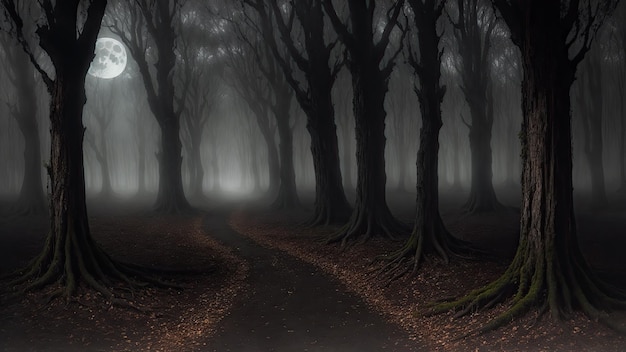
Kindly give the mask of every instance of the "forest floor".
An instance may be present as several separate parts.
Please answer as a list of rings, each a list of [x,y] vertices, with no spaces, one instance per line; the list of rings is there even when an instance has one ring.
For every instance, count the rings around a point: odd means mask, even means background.
[[[28,294],[21,301],[0,305],[0,351],[133,351],[146,350],[179,351],[307,350],[476,351],[626,351],[626,338],[578,314],[563,323],[532,313],[484,336],[455,339],[471,329],[477,328],[504,309],[505,305],[455,320],[449,313],[426,318],[421,314],[426,304],[442,297],[459,296],[496,278],[502,273],[515,250],[519,223],[517,212],[512,210],[496,214],[468,215],[459,210],[459,201],[443,197],[443,219],[454,234],[498,254],[501,259],[490,262],[454,260],[448,266],[435,260],[426,261],[417,276],[403,278],[387,285],[375,278],[376,267],[369,265],[375,256],[397,249],[402,243],[374,240],[342,250],[337,246],[321,244],[319,240],[337,229],[330,226],[313,230],[299,226],[311,212],[303,210],[275,212],[260,206],[228,206],[193,216],[159,216],[145,211],[146,204],[90,211],[93,237],[115,258],[148,266],[193,269],[190,273],[177,276],[175,282],[185,286],[184,290],[152,288],[137,290],[132,298],[118,287],[116,291],[147,309],[146,314],[114,306],[99,296],[83,291],[75,303],[58,300],[46,305],[42,293]],[[626,263],[623,258],[626,241],[626,206],[609,211],[577,211],[583,251],[595,268],[616,285],[626,289]],[[19,268],[40,251],[48,223],[45,218],[0,218],[0,274]],[[393,212],[408,223],[413,218],[411,196],[392,204]],[[615,319],[626,322],[626,314],[615,312]],[[0,215],[7,205],[0,202]]]
[[[379,267],[371,264],[376,257],[398,249],[403,244],[376,239],[342,249],[338,246],[320,244],[320,239],[324,239],[339,228],[332,227],[312,229],[301,226],[311,212],[295,210],[279,213],[258,208],[244,207],[231,215],[231,227],[268,248],[277,248],[320,268],[341,281],[347,289],[363,298],[368,306],[380,312],[390,321],[403,328],[418,345],[430,351],[626,351],[626,338],[579,313],[564,321],[554,321],[548,314],[542,315],[535,311],[495,331],[483,335],[458,338],[480,327],[509,306],[502,304],[490,310],[473,313],[466,317],[454,318],[452,313],[429,316],[424,315],[427,305],[442,298],[459,297],[496,279],[503,273],[515,252],[519,230],[519,214],[514,208],[498,213],[469,215],[460,210],[461,204],[458,200],[444,197],[442,208],[444,221],[452,233],[496,255],[493,261],[476,261],[454,260],[447,265],[433,258],[425,262],[416,276],[402,278],[389,284],[376,278]],[[611,210],[591,211],[583,206],[577,211],[581,246],[587,259],[600,274],[615,286],[626,289],[626,263],[623,259],[626,241],[623,230],[626,226],[626,208],[621,205]],[[408,222],[413,215],[409,199],[391,204],[399,218]],[[611,315],[616,321],[626,324],[626,312],[615,312]]]
[[[116,293],[147,311],[141,312],[113,305],[101,296],[85,290],[72,303],[57,299],[48,304],[44,300],[46,292],[29,293],[20,301],[0,304],[0,351],[173,351],[206,350],[206,338],[214,332],[220,320],[227,313],[244,289],[248,270],[248,264],[235,255],[231,249],[222,245],[203,232],[203,216],[164,216],[146,212],[142,207],[119,206],[91,211],[90,222],[92,234],[97,242],[115,259],[148,267],[173,269],[178,271],[173,283],[185,288],[139,288],[131,295],[123,291],[124,285],[115,288]],[[0,218],[0,274],[18,269],[39,252],[48,226],[47,218]]]

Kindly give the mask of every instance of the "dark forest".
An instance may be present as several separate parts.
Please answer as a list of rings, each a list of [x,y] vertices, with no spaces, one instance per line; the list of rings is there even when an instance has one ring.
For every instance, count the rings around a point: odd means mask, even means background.
[[[0,321],[1,351],[510,351],[617,351],[626,349],[626,114],[626,4],[617,0],[169,0],[0,0]]]

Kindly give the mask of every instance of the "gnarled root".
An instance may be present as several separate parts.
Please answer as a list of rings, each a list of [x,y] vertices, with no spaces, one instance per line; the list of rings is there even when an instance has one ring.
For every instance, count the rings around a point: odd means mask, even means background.
[[[605,310],[626,308],[626,293],[614,288],[597,278],[586,265],[581,256],[560,256],[554,251],[555,260],[547,261],[544,255],[535,256],[531,251],[519,250],[512,263],[503,275],[495,281],[456,300],[433,305],[429,314],[436,314],[454,310],[456,318],[476,311],[487,309],[504,302],[513,295],[511,305],[507,310],[479,329],[471,333],[480,335],[508,324],[514,319],[525,314],[534,308],[547,307],[554,319],[559,319],[569,316],[574,309],[579,309],[592,319],[597,320],[617,331],[626,332],[626,328],[611,320]]]
[[[451,257],[471,258],[471,256],[480,253],[472,248],[470,244],[454,237],[449,233],[439,218],[439,220],[432,223],[416,226],[407,242],[398,251],[375,258],[375,262],[381,261],[385,263],[376,274],[376,277],[386,279],[387,285],[410,272],[410,275],[414,275],[418,270],[426,255],[430,254],[434,254],[446,263],[448,263]]]
[[[364,211],[355,211],[352,216],[350,221],[337,232],[326,239],[326,244],[340,243],[341,248],[345,248],[348,243],[360,239],[363,243],[376,236],[381,236],[393,240],[398,240],[399,236],[408,234],[409,228],[394,218],[388,211],[384,212],[368,213]]]

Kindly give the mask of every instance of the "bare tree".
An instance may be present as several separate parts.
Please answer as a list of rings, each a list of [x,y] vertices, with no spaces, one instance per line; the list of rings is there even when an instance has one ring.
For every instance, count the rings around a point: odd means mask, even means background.
[[[411,270],[413,274],[418,268],[425,254],[432,253],[438,255],[447,263],[451,255],[458,255],[468,252],[468,246],[450,234],[443,223],[439,212],[438,177],[439,134],[442,125],[441,106],[447,88],[440,83],[441,73],[441,58],[444,52],[439,47],[441,36],[438,32],[438,22],[442,16],[446,0],[408,0],[413,16],[413,24],[417,32],[418,46],[415,51],[409,41],[408,61],[419,79],[413,88],[419,100],[422,125],[420,132],[420,144],[417,156],[417,205],[413,232],[403,248],[385,258],[390,261],[382,270],[393,280]],[[404,264],[406,257],[411,258]]]
[[[184,144],[188,157],[187,163],[190,179],[189,186],[190,194],[194,197],[203,198],[203,190],[204,170],[201,157],[201,146],[206,129],[206,125],[209,120],[217,98],[219,94],[218,85],[218,76],[214,71],[221,70],[220,64],[215,57],[216,47],[213,43],[212,33],[203,24],[198,17],[189,16],[184,25],[180,22],[180,44],[178,49],[182,67],[178,76],[178,85],[184,93],[183,95],[186,99],[182,113]]]
[[[138,0],[129,2],[120,1],[111,6],[111,18],[108,28],[119,37],[129,50],[138,67],[144,83],[150,108],[160,127],[161,133],[161,146],[157,156],[159,163],[159,186],[155,207],[156,211],[177,213],[190,210],[191,208],[184,194],[182,178],[182,144],[180,138],[180,121],[185,102],[184,91],[177,95],[173,79],[176,62],[175,48],[177,35],[176,24],[182,4],[182,0]],[[155,60],[153,73],[149,65],[150,60]]]
[[[366,239],[378,235],[393,237],[397,233],[406,232],[403,225],[394,218],[387,205],[386,198],[385,147],[386,141],[384,132],[386,115],[384,104],[389,78],[394,66],[395,59],[402,49],[401,42],[407,30],[401,30],[400,41],[395,51],[390,49],[390,39],[393,31],[398,25],[398,19],[405,1],[395,1],[387,11],[376,6],[376,1],[348,0],[348,19],[345,23],[339,16],[332,0],[324,0],[323,4],[327,14],[347,52],[347,65],[352,75],[353,99],[353,107],[355,119],[355,130],[357,142],[357,193],[355,206],[348,224],[327,241],[332,242],[341,242],[343,247],[348,241],[361,237]],[[374,17],[377,12],[382,12],[384,28],[380,29]]]
[[[492,211],[503,207],[497,199],[493,185],[492,158],[492,151],[491,147],[494,112],[494,106],[490,74],[489,53],[491,45],[492,34],[497,23],[496,18],[491,6],[487,1],[479,0],[458,0],[455,2],[458,15],[456,20],[451,19],[454,29],[454,34],[459,50],[461,65],[459,70],[462,83],[461,87],[470,110],[471,120],[467,121],[463,120],[469,131],[471,158],[471,185],[469,198],[464,207],[470,212]]]
[[[602,207],[607,205],[603,156],[603,137],[602,133],[603,115],[603,86],[601,54],[601,48],[598,42],[596,45],[597,50],[590,53],[582,63],[582,68],[580,78],[576,85],[575,93],[580,106],[580,117],[583,127],[584,153],[589,169],[589,173],[591,180],[591,202],[594,207]]]
[[[16,41],[8,35],[1,34],[0,41],[3,45],[3,54],[6,63],[3,67],[9,80],[15,88],[15,99],[11,99],[14,103],[7,102],[10,114],[15,120],[24,139],[24,170],[23,179],[15,211],[21,215],[43,214],[46,210],[46,199],[42,184],[42,170],[43,166],[41,154],[41,143],[39,135],[39,124],[37,120],[38,108],[36,95],[37,87],[36,73],[27,56]],[[20,9],[25,8],[24,3],[20,1],[15,4]]]
[[[334,109],[332,101],[332,89],[341,65],[336,61],[332,62],[332,53],[337,41],[327,43],[324,21],[325,17],[321,0],[292,1],[282,7],[277,0],[244,0],[243,2],[255,11],[254,19],[249,16],[251,24],[265,39],[281,68],[288,82],[294,91],[296,98],[307,117],[307,129],[311,138],[311,149],[315,174],[316,186],[315,209],[310,224],[314,225],[344,222],[348,219],[351,210],[344,193],[340,166]],[[282,44],[280,48],[275,36],[278,35]],[[303,43],[298,42],[302,36]]]
[[[98,134],[88,128],[85,131],[85,140],[87,144],[93,151],[96,159],[101,169],[102,184],[101,188],[100,195],[104,197],[110,197],[112,194],[112,190],[109,166],[108,143],[107,132],[114,116],[108,111],[113,102],[113,91],[109,88],[107,93],[99,92],[100,84],[96,84],[94,90],[100,99],[95,99],[95,104],[91,104],[87,110],[95,121],[97,126],[96,130]]]
[[[280,165],[277,146],[275,142],[276,129],[270,118],[271,90],[268,86],[267,80],[259,72],[257,65],[258,63],[250,48],[242,43],[239,43],[225,50],[228,72],[223,75],[224,79],[232,86],[235,91],[246,103],[252,112],[267,148],[268,162],[269,182],[268,195],[273,197],[278,191],[280,184]]]

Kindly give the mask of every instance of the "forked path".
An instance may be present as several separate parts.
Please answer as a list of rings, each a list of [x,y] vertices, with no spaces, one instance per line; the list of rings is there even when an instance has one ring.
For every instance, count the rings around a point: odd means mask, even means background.
[[[234,249],[236,253],[250,264],[248,281],[249,292],[240,295],[229,313],[218,325],[216,334],[208,342],[211,350],[218,351],[414,351],[419,350],[413,341],[409,340],[405,332],[385,321],[383,317],[369,309],[359,297],[349,292],[336,280],[315,267],[281,251],[262,247],[250,239],[232,230],[227,223],[228,213],[223,211],[214,211],[206,217],[204,221],[206,232],[224,244]]]

